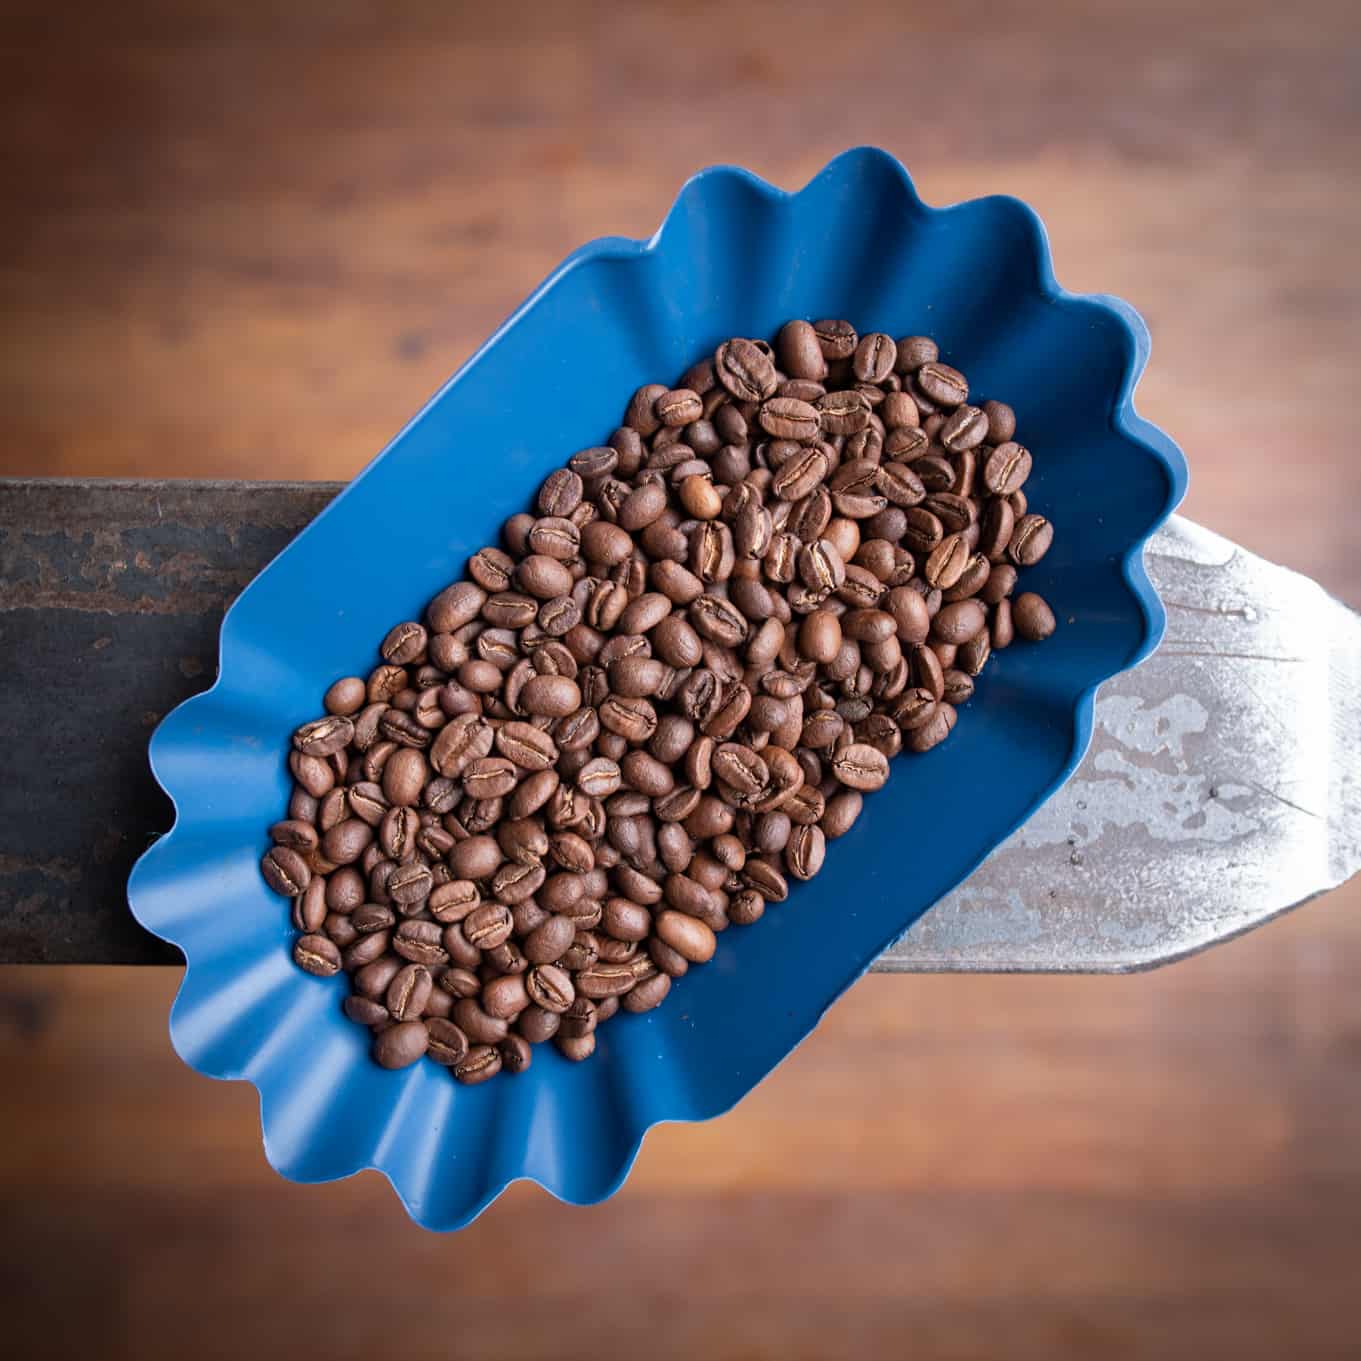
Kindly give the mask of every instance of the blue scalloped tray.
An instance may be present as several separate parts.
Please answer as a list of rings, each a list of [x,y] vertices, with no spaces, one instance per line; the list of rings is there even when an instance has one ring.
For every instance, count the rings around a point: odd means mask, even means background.
[[[177,808],[177,823],[134,867],[128,897],[139,921],[183,950],[189,965],[169,1023],[177,1052],[201,1073],[257,1085],[267,1158],[284,1176],[312,1183],[375,1167],[388,1177],[416,1222],[439,1230],[465,1225],[514,1179],[529,1178],[571,1203],[596,1202],[619,1187],[652,1123],[709,1118],[733,1105],[781,1061],[886,945],[963,878],[1071,773],[1090,738],[1094,687],[1153,650],[1165,616],[1142,568],[1141,544],[1184,495],[1186,464],[1172,441],[1136,416],[1130,398],[1149,351],[1139,316],[1115,298],[1074,298],[1056,286],[1042,223],[1022,202],[997,196],[938,210],[923,205],[899,162],[872,148],[840,155],[800,192],[789,195],[738,169],[717,166],[694,176],[651,241],[601,238],[569,256],[373,463],[245,591],[223,621],[219,681],[169,714],[151,740],[152,767]],[[638,383],[671,379],[729,335],[769,336],[788,317],[846,316],[861,330],[932,334],[980,394],[1010,401],[1036,464],[1027,494],[1058,526],[1054,549],[1025,579],[1052,602],[1062,627],[1041,649],[1019,644],[993,659],[951,740],[926,756],[902,759],[853,831],[830,847],[824,871],[751,929],[726,931],[714,962],[680,980],[662,1009],[605,1026],[595,1059],[575,1066],[542,1045],[528,1073],[464,1089],[431,1062],[387,1073],[367,1059],[367,1034],[340,1015],[347,981],[309,978],[291,963],[289,914],[257,872],[267,825],[280,816],[290,790],[284,760],[291,730],[317,713],[324,688],[338,675],[368,672],[390,624],[418,613],[566,456],[607,436]],[[339,571],[363,539],[382,546],[363,585]],[[555,418],[527,419],[530,385]]]

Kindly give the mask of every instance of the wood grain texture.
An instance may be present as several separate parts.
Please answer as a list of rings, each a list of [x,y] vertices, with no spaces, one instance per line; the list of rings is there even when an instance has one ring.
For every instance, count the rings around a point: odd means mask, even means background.
[[[1361,561],[1352,520],[1361,474],[1349,417],[1361,334],[1358,270],[1361,11],[1345,0],[1086,3],[796,3],[504,6],[340,0],[136,0],[117,6],[0,2],[0,171],[0,469],[6,473],[346,477],[363,464],[562,254],[595,234],[649,234],[689,172],[725,159],[795,187],[844,146],[876,142],[903,157],[931,202],[1012,191],[1043,213],[1065,285],[1122,294],[1145,314],[1155,342],[1139,406],[1181,440],[1194,468],[1187,514],[1361,603]],[[412,1228],[377,1177],[312,1189],[283,1184],[263,1163],[252,1093],[189,1074],[164,1036],[174,973],[0,971],[0,1052],[8,1082],[0,1123],[0,1288],[10,1348],[27,1357],[387,1356],[820,1358],[1351,1358],[1358,1348],[1361,1265],[1361,891],[1354,885],[1255,935],[1161,974],[1127,979],[867,979],[740,1109],[706,1126],[656,1130],[622,1195],[601,1208],[574,1211],[519,1187],[465,1234],[437,1239]]]

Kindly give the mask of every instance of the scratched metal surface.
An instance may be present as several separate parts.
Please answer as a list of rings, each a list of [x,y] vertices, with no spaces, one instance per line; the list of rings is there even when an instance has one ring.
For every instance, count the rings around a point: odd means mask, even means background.
[[[1264,560],[1177,516],[1147,548],[1147,568],[1168,609],[1168,631],[1158,651],[1142,666],[1101,687],[1092,747],[1069,783],[963,885],[939,904],[878,962],[876,968],[903,971],[1129,971],[1166,963],[1248,930],[1361,872],[1361,617],[1307,578]]]
[[[1175,519],[1149,544],[1148,569],[1169,607],[1168,637],[1153,659],[1101,689],[1092,748],[1067,787],[875,964],[888,971],[1125,971],[1167,962],[1244,931],[1361,870],[1361,618],[1305,578],[1262,560],[1183,520]],[[146,768],[146,739],[156,720],[215,674],[217,627],[229,599],[339,491],[335,484],[0,481],[0,712],[6,715],[9,767],[23,778],[0,784],[0,962],[173,963],[177,952],[141,931],[125,908],[126,874],[146,843],[170,824],[170,808]]]

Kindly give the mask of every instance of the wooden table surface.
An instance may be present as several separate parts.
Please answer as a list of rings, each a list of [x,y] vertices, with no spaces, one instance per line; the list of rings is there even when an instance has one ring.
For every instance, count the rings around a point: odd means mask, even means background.
[[[1355,383],[1361,351],[1360,10],[1346,0],[1002,4],[504,4],[214,1],[106,4],[1,3],[0,468],[4,473],[344,477],[356,471],[560,256],[592,235],[650,233],[688,173],[724,159],[795,187],[844,146],[876,142],[903,157],[931,202],[1008,190],[1040,209],[1066,286],[1120,293],[1142,310],[1155,342],[1139,405],[1183,442],[1194,471],[1187,513],[1361,604]],[[286,1185],[264,1163],[251,1091],[198,1078],[178,1063],[164,1034],[174,972],[0,971],[0,1296],[8,1343],[20,1357],[467,1357],[960,1358],[1345,1358],[1361,1345],[1361,889],[1356,884],[1255,935],[1158,974],[1125,979],[873,978],[859,984],[808,1043],[738,1110],[708,1125],[655,1131],[626,1190],[602,1208],[573,1211],[524,1186],[452,1239],[416,1231],[374,1175],[318,1189]]]

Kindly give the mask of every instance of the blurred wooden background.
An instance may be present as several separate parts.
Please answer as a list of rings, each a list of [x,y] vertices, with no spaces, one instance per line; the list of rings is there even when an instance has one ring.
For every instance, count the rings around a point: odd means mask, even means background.
[[[1361,603],[1354,370],[1361,355],[1361,11],[1347,0],[1084,3],[744,3],[481,5],[344,0],[1,4],[0,469],[7,473],[348,477],[563,254],[592,235],[649,233],[690,171],[726,159],[795,187],[844,146],[876,142],[904,157],[932,202],[1009,190],[1046,217],[1062,282],[1125,295],[1148,319],[1156,344],[1140,407],[1182,440],[1194,467],[1187,513]],[[1344,1358],[1361,1352],[1361,886],[1354,885],[1251,937],[1156,975],[1124,979],[866,979],[806,1046],[737,1111],[707,1126],[655,1131],[626,1190],[602,1208],[574,1211],[519,1187],[462,1235],[439,1239],[412,1228],[376,1177],[316,1189],[286,1185],[264,1164],[251,1092],[193,1076],[165,1040],[172,972],[0,971],[0,1296],[7,1354],[28,1357],[392,1356],[822,1358]]]

